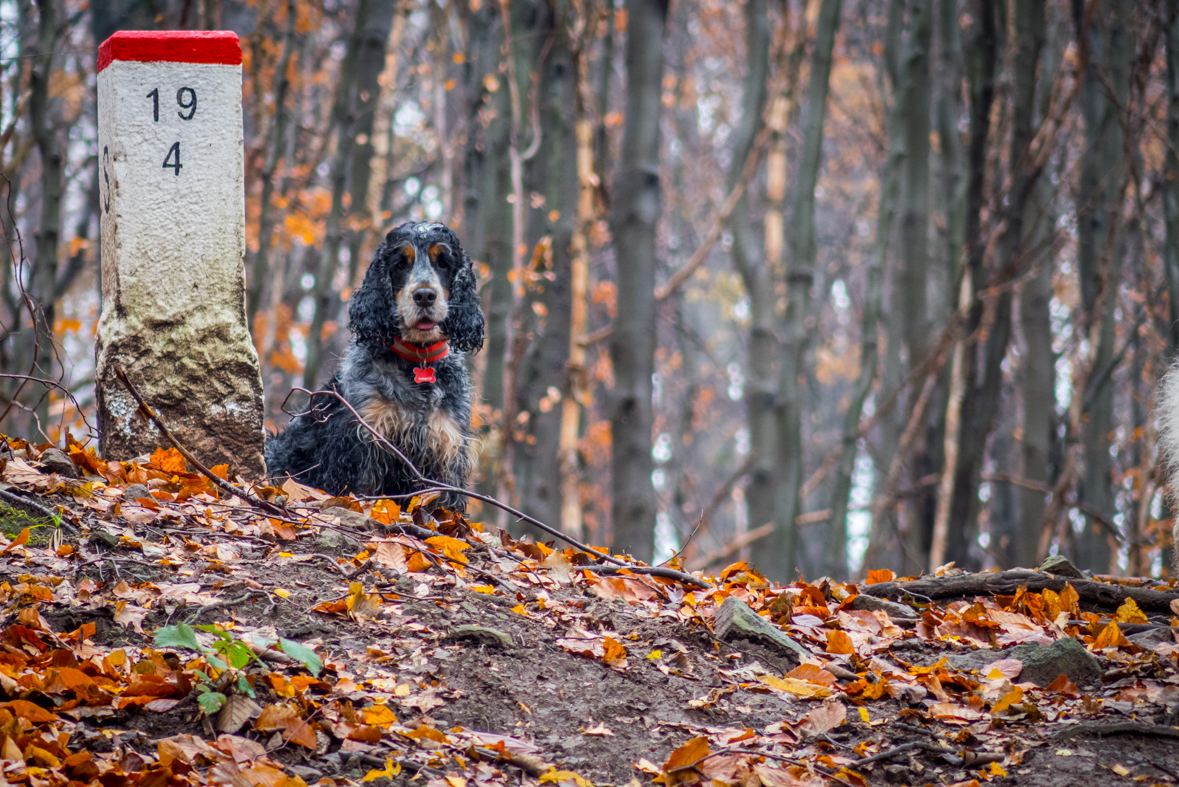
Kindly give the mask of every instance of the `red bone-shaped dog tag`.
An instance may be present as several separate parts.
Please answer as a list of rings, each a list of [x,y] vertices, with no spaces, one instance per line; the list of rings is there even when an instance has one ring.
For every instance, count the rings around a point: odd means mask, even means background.
[[[436,383],[435,372],[434,368],[414,368],[414,382],[418,384],[425,383]]]

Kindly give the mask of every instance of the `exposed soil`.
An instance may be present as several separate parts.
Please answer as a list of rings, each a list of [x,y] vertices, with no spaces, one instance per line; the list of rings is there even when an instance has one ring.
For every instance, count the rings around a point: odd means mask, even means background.
[[[242,641],[282,637],[314,649],[325,665],[318,677],[273,651],[245,667],[258,708],[297,708],[309,736],[263,724],[256,714],[231,734],[253,742],[294,781],[358,780],[389,763],[404,765],[399,775],[372,777],[377,783],[425,780],[433,787],[547,781],[571,785],[709,781],[771,786],[826,783],[936,785],[975,781],[1036,787],[1179,782],[1179,730],[1169,712],[1179,701],[1178,647],[1166,616],[1143,617],[1151,641],[1119,640],[1107,630],[1114,610],[1075,608],[1087,625],[1062,628],[1030,610],[1052,597],[943,600],[912,619],[854,610],[855,586],[826,583],[774,587],[744,565],[733,566],[702,590],[650,576],[601,576],[570,565],[584,557],[471,530],[461,518],[422,509],[381,526],[349,504],[321,510],[291,506],[291,525],[207,493],[176,502],[166,485],[154,485],[158,510],[122,499],[118,482],[95,483],[91,499],[7,480],[4,486],[50,507],[65,506],[65,547],[16,545],[0,556],[3,647],[26,658],[35,651],[13,636],[20,625],[69,644],[78,663],[119,650],[189,676],[159,702],[119,706],[34,682],[0,658],[0,698],[56,710],[70,752],[154,761],[162,742],[191,735],[212,743],[226,740],[196,700],[197,653],[155,643],[159,631],[182,624],[215,624]],[[1021,683],[1010,663],[960,662],[962,655],[1023,642],[1050,642],[1068,634],[1081,641],[1100,664],[1102,678],[1095,685]],[[718,641],[710,620],[729,596],[739,598],[813,652],[812,666],[759,640]],[[196,760],[186,783],[216,781],[204,760]],[[20,587],[47,587],[53,597],[34,597]],[[365,716],[385,706],[396,720]],[[495,736],[508,736],[497,759]],[[7,731],[0,703],[0,739]]]

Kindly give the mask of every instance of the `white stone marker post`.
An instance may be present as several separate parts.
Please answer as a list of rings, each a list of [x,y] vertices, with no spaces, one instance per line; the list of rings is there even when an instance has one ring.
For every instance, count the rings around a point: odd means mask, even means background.
[[[263,399],[258,359],[245,318],[244,262],[245,236],[241,48],[233,32],[118,32],[101,45],[98,56],[98,102],[103,306],[98,328],[96,382],[101,452],[109,459],[128,459],[168,443],[150,422],[136,416],[137,404],[114,374],[121,367],[182,444],[208,465],[230,463],[231,471],[252,479],[264,476]]]

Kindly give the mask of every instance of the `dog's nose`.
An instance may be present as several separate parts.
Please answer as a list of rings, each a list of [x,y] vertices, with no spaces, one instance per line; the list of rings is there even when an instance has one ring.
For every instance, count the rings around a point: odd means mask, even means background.
[[[413,295],[414,303],[421,308],[428,308],[434,305],[437,296],[434,289],[427,287],[422,287],[414,291]]]

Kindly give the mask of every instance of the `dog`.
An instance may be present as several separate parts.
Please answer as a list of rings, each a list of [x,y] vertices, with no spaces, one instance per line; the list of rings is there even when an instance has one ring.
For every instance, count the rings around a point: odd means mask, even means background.
[[[474,437],[470,426],[473,392],[464,356],[482,349],[484,321],[472,264],[455,233],[441,222],[406,223],[390,231],[377,249],[360,288],[350,300],[348,312],[351,340],[337,371],[325,388],[341,395],[370,426],[399,448],[427,478],[462,488],[468,483]],[[286,429],[266,442],[266,464],[271,477],[286,476],[334,495],[407,496],[422,488],[404,462],[382,445],[334,395],[313,395],[309,411],[293,417]],[[447,492],[437,503],[452,510],[465,511],[466,497]]]

